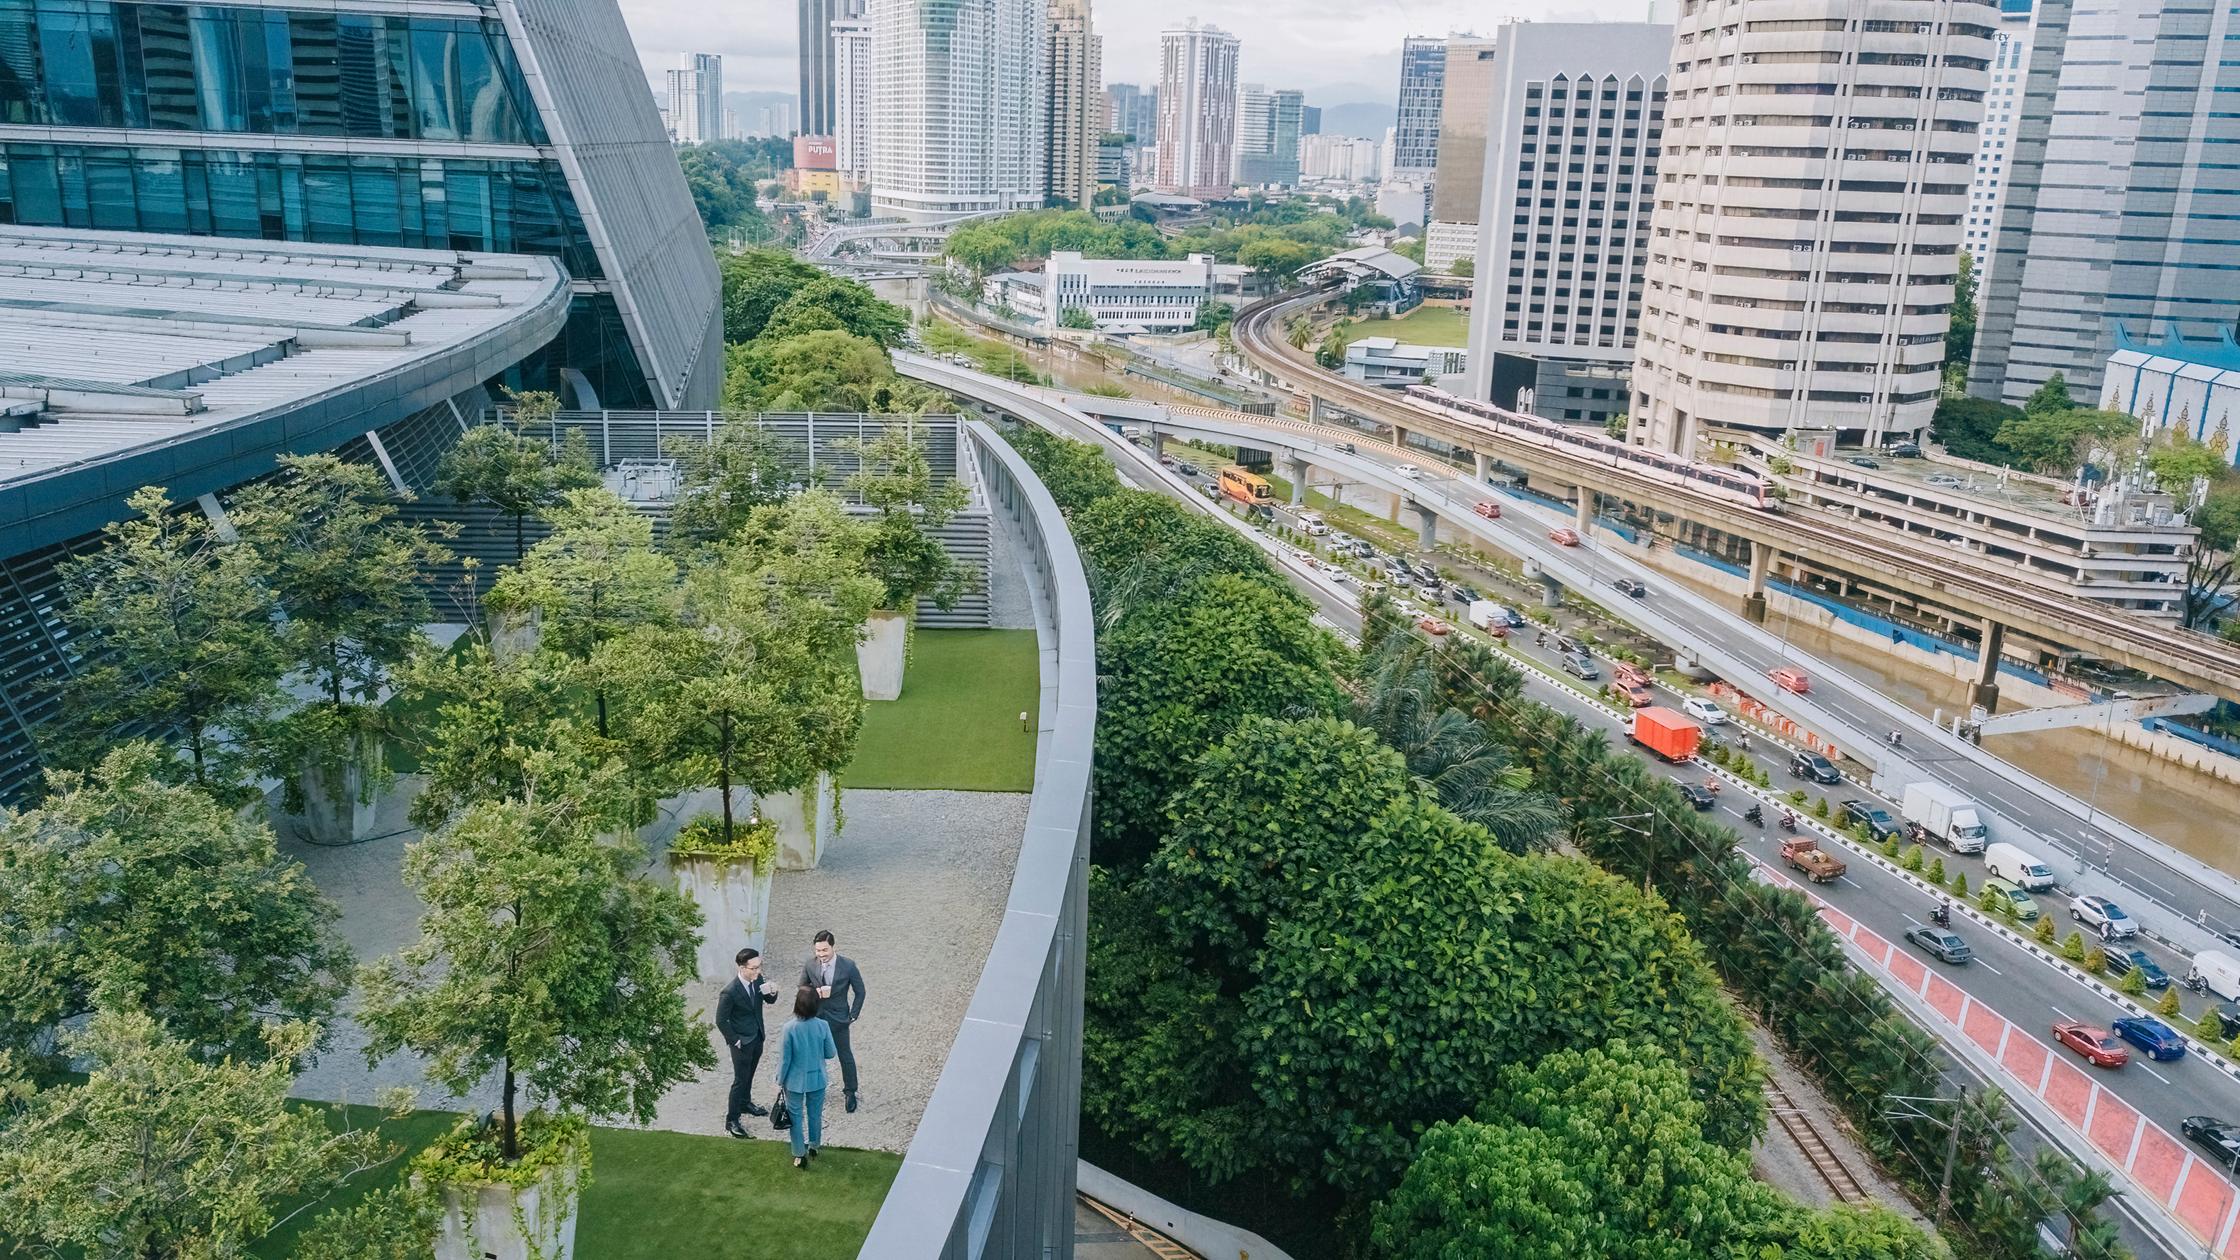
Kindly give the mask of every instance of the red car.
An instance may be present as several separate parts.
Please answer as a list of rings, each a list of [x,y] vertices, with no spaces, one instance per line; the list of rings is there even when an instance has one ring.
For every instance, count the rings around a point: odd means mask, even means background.
[[[1656,699],[1654,691],[1647,685],[1637,684],[1620,684],[1623,693],[1633,708],[1639,708],[1653,705]]]
[[[1569,527],[1559,527],[1549,531],[1548,538],[1559,545],[1568,547],[1579,545],[1581,539],[1577,531]]]
[[[1498,519],[1502,516],[1499,504],[1489,501],[1482,501],[1474,505],[1473,511],[1482,518],[1491,519]]]
[[[1781,666],[1768,671],[1768,676],[1775,684],[1783,689],[1799,695],[1809,694],[1810,689],[1810,680],[1804,671],[1792,666]]]
[[[2076,1052],[2098,1067],[2121,1068],[2128,1062],[2128,1051],[2122,1042],[2105,1029],[2074,1020],[2063,1020],[2052,1025],[2056,1043]]]
[[[1427,634],[1436,637],[1444,636],[1450,633],[1451,627],[1444,621],[1435,617],[1426,616],[1417,621],[1418,628]]]

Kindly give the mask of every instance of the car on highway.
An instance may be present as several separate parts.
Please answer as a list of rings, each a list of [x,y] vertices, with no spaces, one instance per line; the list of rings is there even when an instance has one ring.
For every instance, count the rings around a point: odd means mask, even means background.
[[[1600,672],[1591,658],[1581,653],[1568,653],[1561,659],[1561,666],[1564,671],[1584,681],[1593,681],[1600,678]]]
[[[2119,980],[2135,969],[2142,975],[2146,988],[2155,991],[2167,989],[2172,978],[2142,950],[2134,947],[2109,946],[2101,950],[2106,974]]]
[[[1926,485],[1941,488],[1957,488],[1966,484],[1966,478],[1951,474],[1931,474],[1924,479]]]
[[[1177,471],[1187,477],[1195,477],[1201,474],[1199,467],[1193,463],[1183,460],[1176,465]]]
[[[1399,464],[1394,469],[1395,473],[1401,477],[1413,479],[1420,476],[1420,470],[1417,466],[1410,464]]]
[[[1690,697],[1683,701],[1681,708],[1683,713],[1690,718],[1707,725],[1723,725],[1727,720],[1727,716],[1722,708],[1714,701],[1698,697]]]
[[[1645,584],[1631,578],[1619,578],[1614,581],[1613,585],[1619,592],[1633,598],[1643,598],[1649,593]]]
[[[1711,790],[1702,784],[1691,781],[1679,781],[1674,784],[1686,800],[1697,812],[1709,811],[1716,805],[1717,797]]]
[[[1474,505],[1473,512],[1480,517],[1487,519],[1498,519],[1502,516],[1500,504],[1490,501],[1480,501]]]
[[[1505,606],[1502,611],[1506,614],[1505,620],[1510,629],[1521,629],[1526,627],[1528,623],[1522,615],[1513,608]]]
[[[1917,924],[1907,928],[1905,940],[1926,950],[1943,962],[1956,965],[1968,963],[1974,957],[1972,949],[1954,932],[1937,926]]]
[[[2129,1053],[2122,1042],[2107,1030],[2078,1020],[2061,1020],[2053,1023],[2052,1030],[2057,1044],[2080,1055],[2095,1066],[2114,1069],[2123,1067],[2129,1061]]]
[[[1353,455],[1358,453],[1354,444],[1349,442],[1342,442],[1335,444],[1334,450],[1344,454]]]
[[[2069,918],[2097,931],[2104,941],[2135,937],[2138,933],[2138,923],[2131,918],[2111,899],[2096,895],[2085,895],[2074,898],[2069,909]]]
[[[2211,1154],[2215,1163],[2229,1172],[2240,1173],[2240,1123],[2204,1115],[2193,1115],[2183,1118],[2180,1126],[2182,1135]]]
[[[2174,1061],[2184,1058],[2186,1051],[2186,1042],[2182,1035],[2159,1018],[2141,1015],[2121,1017],[2112,1023],[2111,1028],[2118,1037],[2145,1053],[2146,1057],[2155,1061]]]
[[[1579,545],[1581,539],[1577,531],[1569,527],[1557,527],[1548,532],[1547,537],[1559,545],[1569,547]]]
[[[1438,618],[1430,616],[1423,616],[1417,622],[1417,627],[1425,633],[1433,637],[1443,637],[1451,633],[1451,626],[1446,622]]]
[[[1924,457],[1921,445],[1912,441],[1901,440],[1888,443],[1883,450],[1886,456],[1901,459],[1919,459]]]
[[[1450,598],[1457,602],[1468,604],[1481,601],[1485,597],[1474,587],[1458,582],[1450,585]]]
[[[1159,457],[1159,462],[1163,467],[1174,468],[1179,464],[1177,458],[1170,454],[1161,454]]]
[[[1847,458],[1847,462],[1854,466],[1865,469],[1881,469],[1881,462],[1870,457],[1859,456]]]
[[[1374,560],[1378,554],[1373,544],[1365,541],[1356,540],[1351,546],[1352,554],[1357,558],[1364,560]]]
[[[1793,754],[1788,767],[1790,776],[1823,784],[1834,784],[1842,782],[1842,775],[1829,759],[1820,753],[1808,750],[1798,750]]]
[[[1643,683],[1631,683],[1622,686],[1621,691],[1630,705],[1636,708],[1646,707],[1656,703],[1656,696],[1651,687]]]
[[[1854,799],[1840,802],[1837,813],[1837,823],[1846,828],[1864,824],[1875,841],[1880,842],[1903,833],[1904,827],[1902,822],[1880,806],[1869,802]]]
[[[2041,915],[2040,909],[2029,893],[2004,879],[1994,878],[1985,881],[1984,890],[1995,900],[2003,897],[2012,907],[2018,919],[2024,922],[2035,922]]]
[[[1810,688],[1809,676],[1802,670],[1793,666],[1779,666],[1768,671],[1768,676],[1775,684],[1783,689],[1799,695],[1809,694]]]

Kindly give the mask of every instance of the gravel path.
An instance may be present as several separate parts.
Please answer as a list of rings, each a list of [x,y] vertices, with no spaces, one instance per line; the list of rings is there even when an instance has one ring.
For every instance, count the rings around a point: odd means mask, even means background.
[[[903,1151],[913,1134],[960,1025],[1001,919],[1025,822],[1029,796],[1011,793],[849,790],[843,793],[845,829],[816,871],[779,873],[773,888],[768,952],[770,974],[796,980],[816,929],[830,928],[865,975],[867,1001],[853,1039],[862,1084],[861,1109],[853,1116],[842,1112],[836,1077],[826,1118],[827,1141],[837,1145]],[[342,932],[361,960],[393,952],[413,938],[419,905],[400,880],[407,834],[340,849],[282,842],[342,909]],[[461,1101],[426,1083],[415,1058],[399,1054],[367,1068],[361,1031],[347,1019],[337,1021],[330,1048],[298,1082],[299,1097],[365,1102],[388,1086],[415,1087],[423,1106],[481,1110],[497,1102],[495,1080],[484,1081]],[[718,1054],[719,1068],[665,1096],[653,1128],[719,1134],[729,1081],[728,1057]],[[755,1096],[765,1105],[774,1088],[776,1036],[787,1015],[784,1002],[768,1011],[770,1038]],[[698,981],[690,998],[699,1017],[707,1019],[720,986]],[[778,1138],[764,1121],[752,1128],[758,1137]]]

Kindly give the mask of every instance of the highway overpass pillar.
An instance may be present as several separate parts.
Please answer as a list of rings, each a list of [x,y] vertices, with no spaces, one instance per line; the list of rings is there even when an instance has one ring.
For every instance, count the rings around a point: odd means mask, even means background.
[[[1411,504],[1417,514],[1419,530],[1419,549],[1428,552],[1435,548],[1437,540],[1437,514],[1432,508],[1423,505]]]
[[[1482,452],[1473,452],[1476,482],[1481,485],[1486,483],[1490,470],[1491,462],[1490,457]]]
[[[1306,460],[1294,457],[1286,462],[1286,474],[1291,484],[1290,505],[1296,508],[1306,504],[1310,468]]]
[[[2003,653],[2004,625],[1987,618],[1982,624],[1976,673],[1971,693],[1971,703],[1982,708],[1987,713],[1995,712],[1999,694],[1997,683],[1999,662]]]
[[[1763,624],[1767,615],[1766,583],[1774,553],[1772,546],[1762,543],[1752,543],[1748,576],[1749,586],[1742,606],[1745,618],[1755,624]]]
[[[1406,447],[1408,440],[1408,430],[1395,423],[1392,427],[1392,441],[1395,446]]]
[[[1594,514],[1594,491],[1585,485],[1576,488],[1575,513],[1575,526],[1582,536],[1586,536],[1592,525]]]
[[[1162,431],[1154,427],[1150,432],[1153,453],[1156,458],[1163,458],[1165,454],[1165,447],[1167,440],[1167,435]]]

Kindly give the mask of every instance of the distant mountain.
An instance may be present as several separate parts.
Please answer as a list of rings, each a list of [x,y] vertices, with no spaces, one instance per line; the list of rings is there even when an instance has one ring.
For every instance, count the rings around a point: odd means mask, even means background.
[[[740,92],[726,91],[722,97],[725,108],[732,111],[742,131],[751,135],[759,131],[761,110],[781,102],[793,107],[797,95],[790,91],[750,91]],[[798,124],[797,116],[793,121]]]
[[[1322,106],[1322,134],[1381,139],[1385,130],[1396,123],[1396,106],[1391,103],[1356,102]]]

